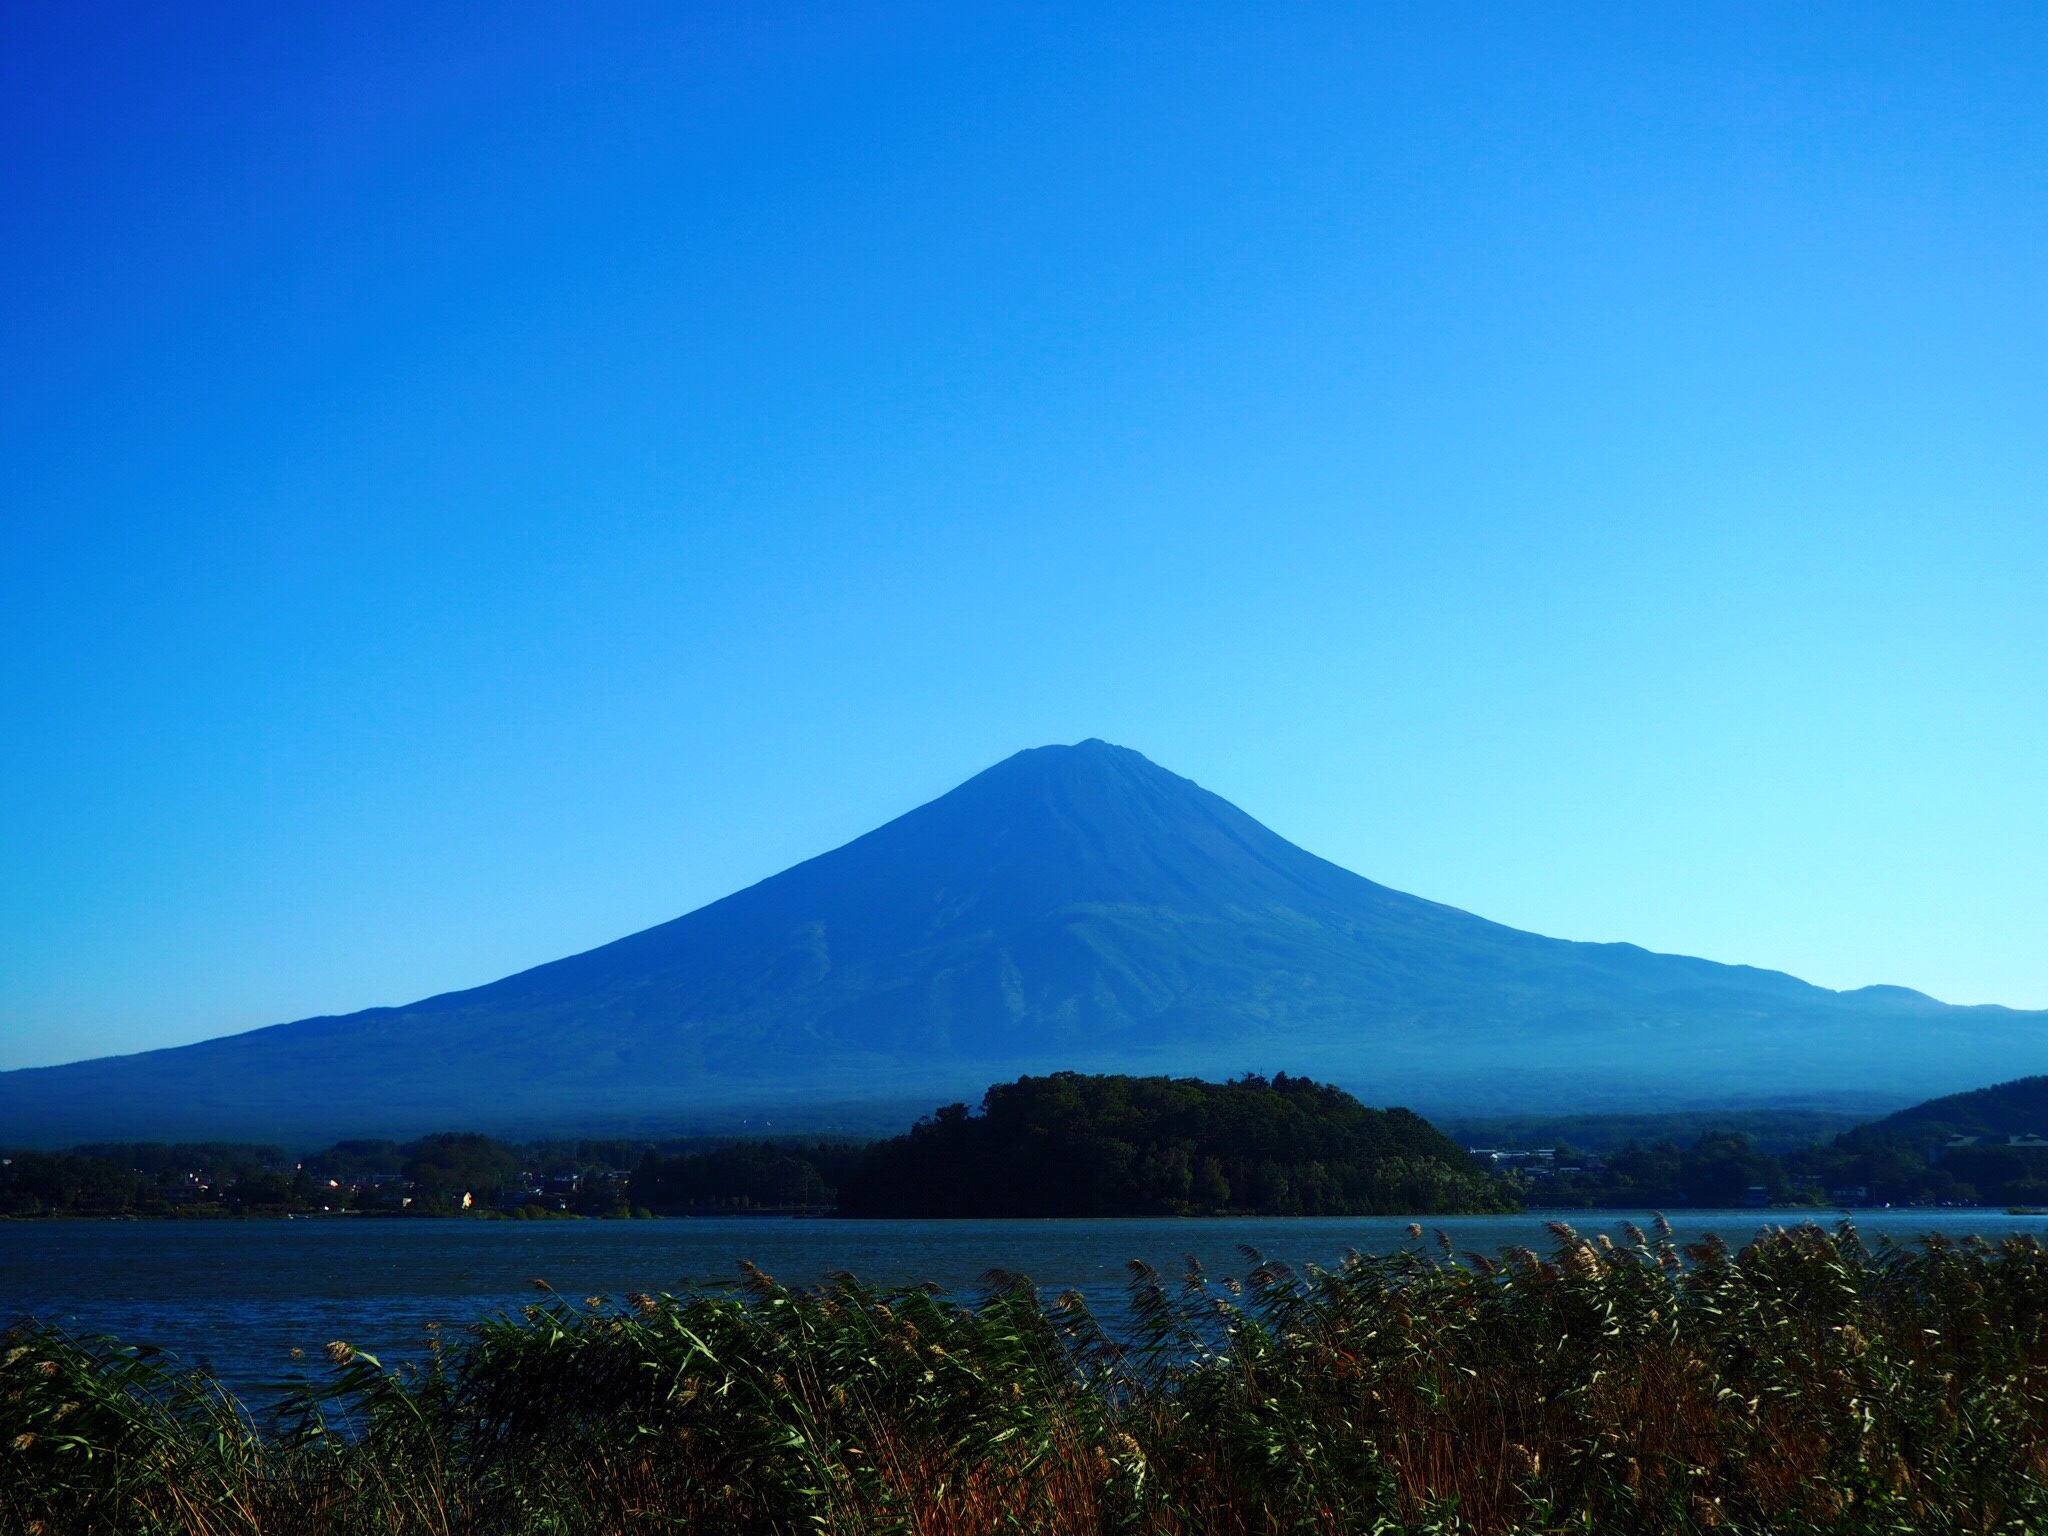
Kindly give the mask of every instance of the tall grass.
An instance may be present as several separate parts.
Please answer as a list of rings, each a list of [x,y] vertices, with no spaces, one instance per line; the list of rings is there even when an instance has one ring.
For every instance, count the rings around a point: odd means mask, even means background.
[[[849,1277],[797,1291],[755,1272],[735,1291],[573,1302],[547,1292],[521,1314],[481,1321],[417,1369],[394,1371],[337,1342],[322,1379],[264,1427],[205,1378],[109,1342],[24,1327],[0,1351],[0,1521],[9,1532],[379,1533],[978,1532],[2048,1532],[2048,1258],[2033,1239],[1867,1248],[1848,1226],[1769,1231],[1738,1252],[1629,1231],[1622,1247],[1555,1226],[1553,1251],[1464,1257],[1418,1248],[1296,1273],[1249,1252],[1242,1282],[1133,1268],[1128,1305],[1110,1329],[1073,1293],[1047,1301],[1020,1278],[992,1272],[971,1304],[919,1289],[878,1292]]]

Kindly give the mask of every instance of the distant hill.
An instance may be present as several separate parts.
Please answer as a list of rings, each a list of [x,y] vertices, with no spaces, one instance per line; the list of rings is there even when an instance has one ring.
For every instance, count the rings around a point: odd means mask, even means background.
[[[1221,1083],[1176,1078],[1063,1073],[990,1087],[978,1115],[956,1103],[905,1134],[873,1145],[838,1191],[842,1214],[872,1217],[1130,1217],[1237,1212],[1266,1215],[1377,1215],[1514,1209],[1513,1196],[1481,1171],[1457,1144],[1407,1109],[1373,1110],[1338,1089],[1286,1074]]]
[[[1373,1099],[1481,1112],[1664,1106],[1849,1093],[1906,1099],[2048,1058],[2048,1014],[1947,1006],[1902,988],[1833,993],[1777,972],[1529,934],[1378,885],[1294,846],[1221,798],[1123,748],[1092,741],[1023,752],[863,837],[669,923],[490,984],[397,1007],[299,1021],[174,1049],[0,1075],[0,1144],[148,1137],[313,1140],[459,1126],[505,1131],[650,1129],[771,1111],[778,1130],[824,1103],[921,1102],[974,1095],[989,1081],[1062,1069],[1223,1076],[1286,1065]]]
[[[1435,1114],[1432,1121],[1465,1147],[1530,1148],[1561,1145],[1580,1152],[1610,1154],[1632,1144],[1689,1146],[1704,1136],[1725,1133],[1741,1135],[1761,1153],[1776,1155],[1801,1149],[1864,1125],[1877,1105],[1861,1110],[1849,1107],[1854,1099],[1844,1094],[1840,1107],[1718,1107],[1591,1114],[1560,1113],[1476,1116]]]
[[[2048,1135],[2048,1075],[2035,1075],[1929,1100],[1872,1122],[1865,1130],[1880,1136],[1905,1136],[1917,1139],[1939,1139],[1957,1135],[2003,1137],[2018,1135]]]

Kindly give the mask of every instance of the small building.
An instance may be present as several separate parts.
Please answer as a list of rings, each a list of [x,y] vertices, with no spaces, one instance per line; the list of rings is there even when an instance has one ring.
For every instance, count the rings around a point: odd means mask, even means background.
[[[1928,1149],[1929,1164],[1939,1164],[1946,1154],[1968,1149],[2002,1147],[2009,1150],[2048,1151],[2048,1138],[2036,1133],[2012,1133],[2001,1139],[1994,1135],[1956,1135],[1939,1144]]]

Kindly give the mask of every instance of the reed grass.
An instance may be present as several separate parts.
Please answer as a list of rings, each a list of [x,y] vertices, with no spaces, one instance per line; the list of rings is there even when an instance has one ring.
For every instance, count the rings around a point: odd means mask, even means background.
[[[484,1320],[435,1350],[425,1367],[396,1371],[337,1341],[319,1380],[263,1425],[212,1381],[147,1352],[32,1325],[13,1331],[0,1352],[0,1530],[27,1533],[730,1533],[1507,1533],[2048,1532],[2048,1258],[2034,1239],[1867,1247],[1848,1225],[1768,1231],[1739,1251],[1628,1230],[1621,1246],[1554,1226],[1552,1251],[1459,1256],[1423,1246],[1297,1273],[1248,1251],[1242,1282],[1133,1267],[1127,1307],[1112,1330],[1075,1294],[1046,1299],[1021,1278],[993,1271],[971,1301],[919,1289],[878,1291],[846,1275],[799,1291],[753,1271],[732,1291],[574,1301],[545,1291],[524,1312]]]

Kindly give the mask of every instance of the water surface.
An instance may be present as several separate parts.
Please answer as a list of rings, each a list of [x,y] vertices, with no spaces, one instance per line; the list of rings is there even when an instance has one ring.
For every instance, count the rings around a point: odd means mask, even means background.
[[[418,1355],[430,1320],[452,1327],[535,1300],[535,1277],[569,1297],[661,1291],[732,1281],[746,1259],[786,1283],[805,1284],[843,1270],[880,1284],[931,1282],[967,1294],[993,1266],[1022,1273],[1048,1289],[1078,1288],[1112,1317],[1133,1257],[1173,1272],[1192,1254],[1218,1279],[1246,1271],[1240,1244],[1289,1263],[1333,1265],[1350,1249],[1382,1253],[1413,1245],[1404,1218],[887,1221],[731,1217],[648,1221],[512,1222],[418,1219],[0,1222],[0,1321],[29,1315],[160,1347],[212,1369],[237,1391],[260,1395],[313,1366],[292,1359],[295,1348],[314,1358],[328,1339],[345,1339],[391,1363]],[[1539,1213],[1423,1219],[1426,1249],[1441,1229],[1461,1251],[1497,1252],[1504,1245],[1553,1246],[1545,1221],[1565,1219],[1587,1235],[1607,1231],[1620,1243],[1625,1220],[1649,1228],[1648,1212]],[[1931,1230],[1993,1238],[2017,1231],[2048,1236],[2048,1221],[1990,1210],[1916,1209],[1860,1211],[1852,1218],[1867,1240],[1910,1241]],[[1737,1246],[1765,1224],[1798,1220],[1791,1212],[1687,1211],[1671,1218],[1681,1242],[1713,1232]]]

